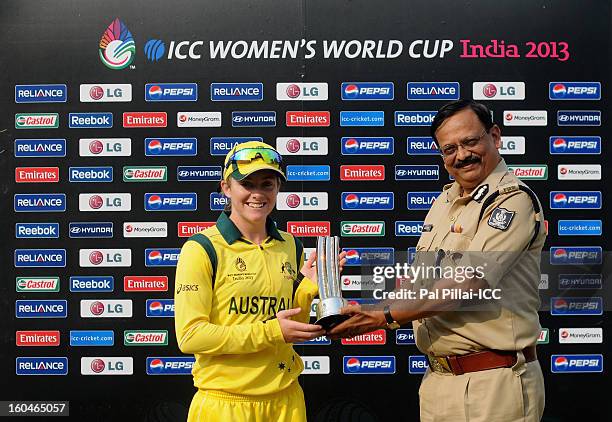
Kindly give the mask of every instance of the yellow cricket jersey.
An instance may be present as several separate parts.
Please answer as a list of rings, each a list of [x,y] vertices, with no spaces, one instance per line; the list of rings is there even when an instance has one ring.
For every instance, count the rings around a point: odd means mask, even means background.
[[[301,307],[302,312],[292,319],[308,323],[311,303],[318,291],[317,284],[306,278],[298,284],[296,278],[304,260],[301,243],[291,235],[277,229],[270,218],[266,225],[268,237],[261,245],[255,245],[244,238],[225,212],[220,215],[215,225],[191,237],[182,248],[177,266],[175,284],[175,327],[179,348],[183,353],[195,355],[196,361],[193,370],[194,384],[197,388],[249,395],[262,395],[278,392],[288,387],[304,369],[301,359],[290,344],[285,343],[278,320],[273,317],[281,310]]]

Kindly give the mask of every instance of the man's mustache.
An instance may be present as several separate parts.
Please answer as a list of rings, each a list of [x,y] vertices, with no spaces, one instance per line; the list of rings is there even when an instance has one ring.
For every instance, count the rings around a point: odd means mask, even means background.
[[[463,160],[458,161],[453,167],[457,169],[464,167],[471,164],[480,163],[481,161],[480,157],[474,156],[473,155]]]

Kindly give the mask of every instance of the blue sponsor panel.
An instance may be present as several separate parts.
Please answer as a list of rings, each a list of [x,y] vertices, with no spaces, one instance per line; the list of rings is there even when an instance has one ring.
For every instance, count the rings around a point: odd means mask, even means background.
[[[361,126],[372,127],[380,127],[384,126],[384,111],[340,111],[340,127],[357,127]]]
[[[394,137],[342,137],[341,142],[341,153],[344,155],[393,155],[394,151]]]
[[[145,255],[145,267],[169,267],[176,266],[179,256],[180,252],[180,248],[147,248],[144,253]]]
[[[59,223],[16,223],[15,228],[15,238],[59,238]]]
[[[240,143],[248,142],[253,141],[257,141],[262,142],[264,138],[258,137],[211,137],[210,140],[210,154],[213,156],[225,156],[236,145]]]
[[[174,317],[174,299],[146,299],[146,317]]]
[[[431,192],[407,192],[407,209],[412,210],[429,210],[436,199],[442,192],[436,191]]]
[[[27,267],[66,267],[66,249],[16,249],[14,252],[14,265],[16,268]]]
[[[379,299],[371,298],[347,298],[347,303],[350,305],[375,305],[381,302]]]
[[[193,156],[197,155],[197,138],[145,138],[145,156]]]
[[[194,357],[183,357],[147,357],[146,364],[146,371],[147,375],[191,375],[195,359]]]
[[[30,158],[43,157],[66,157],[66,139],[15,139],[14,144],[14,157],[26,157]]]
[[[198,101],[198,87],[197,83],[147,83],[145,86],[145,102],[180,101]]]
[[[190,193],[145,193],[144,198],[144,207],[146,211],[193,211],[197,210],[197,193],[192,192]]]
[[[211,101],[263,101],[263,83],[212,83],[210,87],[210,97]]]
[[[550,209],[601,209],[602,199],[601,191],[550,191]]]
[[[569,246],[565,247],[550,247],[550,265],[596,265],[602,263],[602,248],[599,246]]]
[[[366,265],[370,266],[379,265],[393,265],[395,261],[394,256],[394,248],[384,247],[380,248],[343,248],[342,250],[346,252],[346,266],[359,266]]]
[[[64,212],[66,209],[66,194],[14,194],[14,212]]]
[[[413,236],[420,237],[422,231],[423,225],[423,221],[395,221],[395,236]]]
[[[67,300],[17,300],[15,303],[15,314],[16,318],[67,318]]]
[[[69,167],[69,182],[113,182],[113,166],[107,166],[105,167]]]
[[[596,155],[601,154],[601,136],[551,136],[549,139],[549,150],[550,154],[571,154]]]
[[[396,369],[395,364],[395,356],[343,356],[343,373],[351,375],[354,374],[394,374]]]
[[[407,260],[409,265],[411,265],[413,263],[416,256],[416,247],[409,247],[407,250]]]
[[[114,276],[71,276],[69,280],[69,290],[72,292],[114,292]]]
[[[460,86],[458,82],[407,82],[407,100],[455,100],[460,98]]]
[[[412,155],[435,155],[439,156],[440,152],[435,142],[432,137],[407,137],[407,154]]]
[[[602,236],[602,220],[558,220],[558,235],[563,236],[577,235],[584,236]]]
[[[557,113],[557,126],[601,126],[601,111],[597,110],[559,110]]]
[[[222,211],[227,203],[229,202],[227,198],[222,194],[220,193],[212,192],[210,195],[210,210],[215,211]]]
[[[71,330],[69,334],[70,338],[70,346],[76,347],[89,346],[114,346],[114,332],[111,330]]]
[[[599,354],[568,354],[564,355],[551,355],[551,373],[599,373],[603,372],[603,355]]]
[[[222,166],[177,166],[177,181],[220,181],[222,178]]]
[[[425,374],[429,366],[428,359],[423,355],[410,355],[408,361],[408,369],[410,374]]]
[[[341,98],[346,101],[365,100],[394,100],[394,86],[393,82],[343,82],[341,85]]]
[[[342,210],[393,210],[394,206],[394,192],[342,192],[341,197]]]
[[[321,336],[310,340],[298,343],[295,343],[295,345],[304,346],[314,345],[317,346],[324,346],[331,345],[331,339],[325,336]]]
[[[549,100],[601,100],[601,82],[549,82]]]
[[[59,103],[67,101],[67,86],[64,84],[41,84],[37,85],[15,85],[15,103]]]
[[[113,238],[113,222],[71,222],[69,225],[69,238]]]
[[[113,128],[113,116],[112,112],[89,112],[87,113],[69,113],[68,124],[69,122],[69,128],[94,128],[98,129],[105,128]]]
[[[395,331],[396,343],[398,345],[414,345],[416,344],[413,329],[398,329]]]
[[[276,111],[232,111],[232,127],[276,127]]]
[[[603,283],[603,279],[602,274],[560,274],[558,283],[559,289],[563,290],[567,289],[571,290],[576,289],[602,289]]]
[[[330,165],[288,165],[286,168],[287,181],[330,181]]]
[[[68,374],[68,357],[16,357],[16,375],[28,375],[33,376],[42,375],[47,376],[51,375],[62,376]]]
[[[550,300],[550,311],[551,315],[560,316],[578,316],[603,315],[603,301],[602,297],[552,297]]]
[[[434,116],[438,113],[435,111],[395,111],[394,116],[394,122],[395,126],[431,126]]]
[[[439,165],[395,165],[395,180],[439,180],[440,172]]]

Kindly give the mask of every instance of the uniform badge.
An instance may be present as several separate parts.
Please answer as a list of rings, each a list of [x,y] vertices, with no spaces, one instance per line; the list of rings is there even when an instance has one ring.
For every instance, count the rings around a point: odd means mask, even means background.
[[[422,228],[422,232],[431,232],[433,228],[433,224],[424,224]]]
[[[488,225],[496,229],[504,231],[507,230],[511,223],[516,212],[508,210],[504,208],[498,207],[493,210],[493,211],[488,221]]]
[[[474,191],[472,195],[472,199],[475,201],[480,203],[484,198],[489,191],[489,186],[490,185],[486,184],[481,186]]]

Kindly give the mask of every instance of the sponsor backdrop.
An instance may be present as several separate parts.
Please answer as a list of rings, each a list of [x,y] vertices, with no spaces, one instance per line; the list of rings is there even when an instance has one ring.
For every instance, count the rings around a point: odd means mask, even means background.
[[[193,393],[190,371],[193,359],[178,352],[173,329],[173,272],[184,239],[214,222],[225,200],[216,192],[223,156],[237,142],[259,138],[277,147],[285,157],[289,181],[283,188],[274,217],[280,227],[302,238],[307,249],[315,246],[314,235],[339,234],[349,259],[343,283],[346,296],[372,302],[374,285],[359,278],[360,262],[388,264],[414,250],[429,205],[449,180],[427,130],[435,111],[447,101],[462,97],[485,101],[503,132],[502,153],[515,173],[530,184],[544,206],[549,232],[541,289],[543,298],[540,361],[546,378],[547,420],[603,420],[605,331],[602,253],[610,247],[603,235],[606,223],[606,145],[609,141],[610,5],[602,1],[548,2],[516,1],[493,5],[489,1],[453,2],[284,1],[126,2],[42,2],[5,0],[1,17],[3,70],[2,161],[5,170],[3,212],[5,245],[2,308],[5,312],[2,354],[2,400],[67,400],[74,420],[116,420],[122,414],[134,420],[179,420]],[[381,331],[336,343],[323,338],[295,348],[304,356],[306,371],[302,379],[311,420],[417,420],[418,385],[428,363],[415,347],[411,328],[392,332]],[[585,271],[567,264],[589,264],[587,277],[576,275]]]

